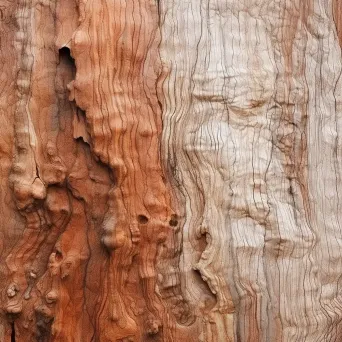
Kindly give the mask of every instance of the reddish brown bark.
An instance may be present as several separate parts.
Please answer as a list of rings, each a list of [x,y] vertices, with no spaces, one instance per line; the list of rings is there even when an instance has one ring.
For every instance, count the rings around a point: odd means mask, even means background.
[[[249,0],[243,1],[205,0],[0,0],[0,272],[0,342],[52,341],[56,342],[167,341],[219,342],[230,341],[341,341],[340,271],[342,263],[340,194],[342,190],[340,137],[342,102],[341,72],[342,12],[340,1],[310,0]]]

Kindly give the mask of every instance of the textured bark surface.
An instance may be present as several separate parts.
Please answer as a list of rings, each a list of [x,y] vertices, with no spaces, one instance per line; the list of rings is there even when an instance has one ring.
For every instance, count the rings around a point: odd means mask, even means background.
[[[341,78],[342,6],[338,0],[0,0],[0,342],[190,341],[214,342],[233,341],[342,341],[342,299],[341,295],[342,239],[340,197],[342,193],[342,82]]]

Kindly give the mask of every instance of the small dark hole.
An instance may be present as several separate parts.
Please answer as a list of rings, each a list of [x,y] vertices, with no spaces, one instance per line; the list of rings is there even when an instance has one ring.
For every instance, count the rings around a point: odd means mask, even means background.
[[[56,261],[60,262],[63,258],[63,257],[62,253],[58,250],[57,251],[56,249],[55,254]]]
[[[59,49],[59,58],[64,60],[64,62],[65,62],[74,68],[75,68],[75,61],[73,57],[71,55],[70,49],[67,47],[61,47],[63,48]]]
[[[173,227],[177,226],[178,224],[177,216],[176,215],[172,215],[170,221],[169,220],[169,225]]]
[[[148,220],[148,218],[144,215],[138,215],[138,216],[137,218],[139,223],[142,224],[147,224]]]

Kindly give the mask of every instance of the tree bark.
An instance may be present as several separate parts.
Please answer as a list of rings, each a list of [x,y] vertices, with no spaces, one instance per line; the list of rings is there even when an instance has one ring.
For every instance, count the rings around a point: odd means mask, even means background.
[[[342,82],[341,78],[342,6],[337,0],[0,0],[0,199],[0,341],[99,342],[177,341],[209,342],[342,341],[342,322],[341,272],[342,266],[342,212],[339,198],[342,193]]]

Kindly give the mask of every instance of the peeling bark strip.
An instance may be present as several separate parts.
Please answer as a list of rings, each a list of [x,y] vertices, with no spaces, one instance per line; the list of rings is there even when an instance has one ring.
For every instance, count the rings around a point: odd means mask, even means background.
[[[209,342],[342,341],[340,280],[342,267],[341,190],[341,126],[342,98],[341,29],[342,8],[338,0],[201,0],[0,0],[0,140],[0,341],[84,342],[173,341]]]
[[[341,2],[337,0],[333,0],[333,12],[334,20],[336,25],[337,33],[339,38],[340,46],[342,46],[342,6]]]
[[[102,162],[110,166],[116,183],[109,195],[108,210],[104,219],[102,243],[110,251],[109,264],[106,282],[108,294],[103,303],[99,328],[104,339],[115,340],[130,337],[134,339],[157,335],[164,340],[173,340],[172,318],[167,314],[165,305],[157,291],[157,283],[156,260],[162,244],[174,254],[174,238],[177,223],[173,218],[178,216],[171,209],[170,194],[163,177],[159,154],[159,138],[161,131],[161,110],[157,95],[157,87],[162,70],[158,52],[159,41],[157,9],[152,1],[143,0],[139,1],[79,1],[80,24],[73,35],[71,49],[76,65],[76,80],[69,85],[72,100],[85,112],[91,140],[92,149]],[[136,315],[131,308],[131,302],[137,292],[141,297],[140,313],[136,319]],[[133,270],[138,273],[137,284],[131,288],[126,286],[129,277]],[[171,304],[179,309],[184,305],[183,298],[170,298]],[[175,269],[171,287],[175,288],[179,287],[179,278]],[[175,297],[176,293],[169,290],[169,296]]]

